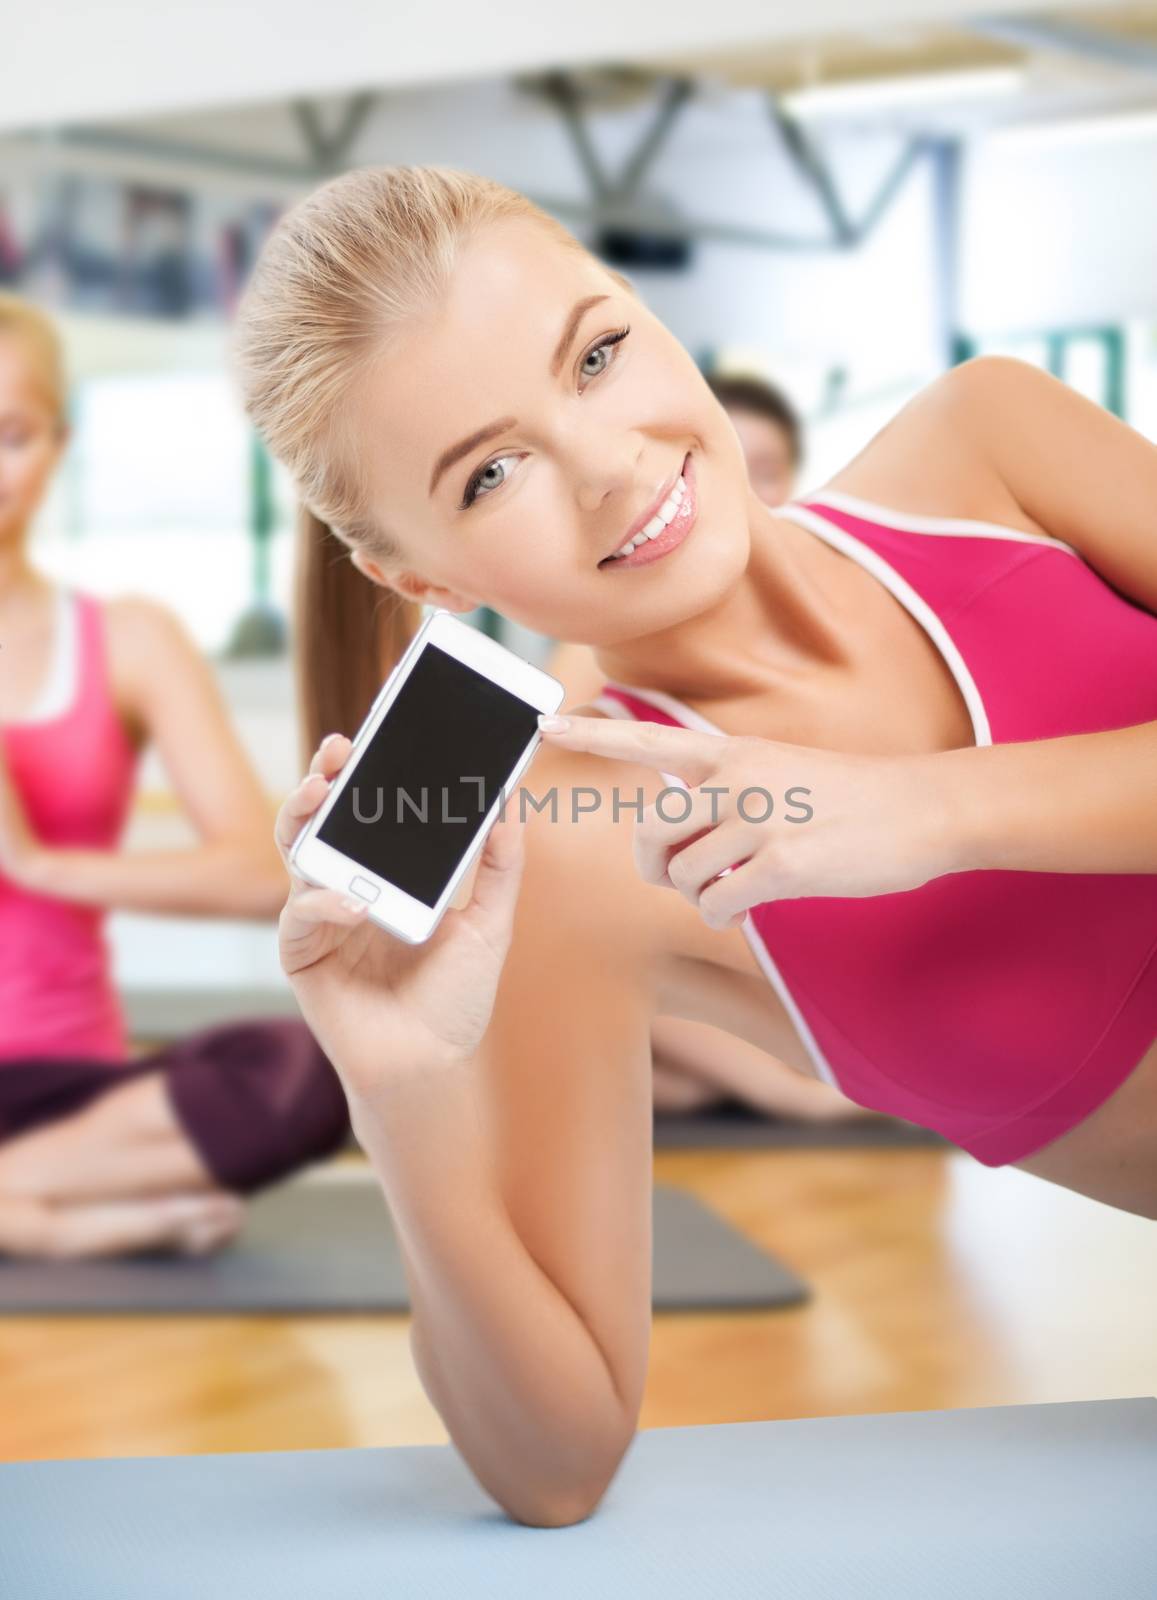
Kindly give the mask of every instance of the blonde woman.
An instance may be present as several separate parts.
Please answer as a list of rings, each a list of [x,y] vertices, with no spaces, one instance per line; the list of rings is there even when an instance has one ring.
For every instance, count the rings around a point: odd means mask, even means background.
[[[722,1027],[804,1072],[829,1075],[858,1102],[919,1117],[989,1164],[1012,1164],[1110,1203],[1157,1217],[1157,633],[1157,449],[1057,382],[1014,361],[978,361],[937,381],[806,505],[768,510],[750,488],[736,434],[687,352],[623,281],[520,195],[477,176],[433,167],[352,172],[325,185],[281,220],[259,262],[239,319],[239,369],[248,410],[308,503],[301,599],[314,720],[334,731],[278,817],[283,850],[341,767],[368,695],[429,602],[463,613],[481,602],[547,636],[592,645],[608,680],[599,702],[541,750],[527,781],[535,794],[593,786],[607,802],[571,827],[543,812],[494,832],[470,901],[423,947],[393,941],[333,893],[295,882],[280,922],[282,960],[319,1042],[342,1075],[359,1135],[381,1179],[407,1259],[417,1368],[455,1443],[483,1485],[516,1518],[539,1525],[574,1522],[595,1508],[632,1438],[644,1385],[650,1315],[650,1027],[672,1013]],[[665,850],[658,821],[612,808],[612,789],[657,799],[665,773],[694,785],[693,814]],[[770,822],[736,817],[737,793],[750,784],[776,796]],[[705,771],[725,790],[717,825],[708,816]]]
[[[51,321],[30,303],[3,293],[0,297],[0,960],[0,1253],[68,1258],[166,1247],[200,1253],[220,1247],[237,1231],[243,1212],[239,1197],[339,1144],[347,1125],[341,1092],[315,1041],[299,1021],[267,1021],[208,1028],[165,1049],[132,1059],[104,936],[108,910],[270,918],[285,898],[286,877],[270,835],[271,807],[238,740],[205,661],[173,614],[137,596],[103,602],[39,571],[30,550],[31,522],[67,446],[66,385],[60,344]],[[155,743],[200,841],[187,849],[127,852],[119,848],[141,753]]]

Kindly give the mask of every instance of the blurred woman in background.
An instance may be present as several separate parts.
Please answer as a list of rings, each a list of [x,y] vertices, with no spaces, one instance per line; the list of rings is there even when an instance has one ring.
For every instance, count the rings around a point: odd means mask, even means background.
[[[833,1086],[805,1076],[746,1041],[706,1023],[673,1017],[656,1018],[651,1029],[654,1103],[657,1110],[671,1112],[696,1110],[731,1098],[765,1114],[819,1121],[868,1115]],[[707,384],[725,409],[741,444],[751,486],[764,504],[777,507],[792,498],[803,455],[802,424],[786,394],[762,378],[745,375],[708,375]],[[545,668],[565,685],[567,707],[597,699],[605,680],[591,649],[584,645],[565,643],[556,647]]]
[[[0,293],[0,952],[0,1253],[66,1256],[165,1246],[204,1252],[234,1234],[243,1214],[237,1196],[334,1147],[346,1133],[345,1106],[336,1079],[304,1025],[295,1021],[226,1025],[202,1031],[165,1050],[132,1060],[103,932],[110,908],[181,915],[274,918],[285,897],[286,877],[270,834],[272,809],[232,727],[209,666],[172,612],[139,596],[102,602],[38,572],[29,554],[30,527],[68,442],[65,375],[56,331],[46,315],[14,296]],[[119,849],[142,751],[154,742],[200,842],[184,849],[127,853]]]
[[[803,433],[801,421],[793,405],[782,390],[759,377],[737,374],[717,374],[707,376],[708,386],[724,407],[740,440],[751,486],[764,504],[772,508],[785,503],[793,497],[803,457]]]

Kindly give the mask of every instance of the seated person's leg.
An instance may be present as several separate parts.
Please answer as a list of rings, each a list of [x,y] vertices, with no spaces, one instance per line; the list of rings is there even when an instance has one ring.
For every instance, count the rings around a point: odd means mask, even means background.
[[[335,1151],[348,1135],[348,1114],[339,1081],[303,1022],[280,1020],[211,1028],[121,1070],[97,1063],[28,1063],[0,1072],[0,1250],[18,1250],[56,1224],[45,1253],[105,1253],[122,1236],[131,1249],[142,1230],[148,1241],[161,1242],[190,1229],[195,1237],[217,1228],[223,1239],[239,1225],[242,1210],[227,1192],[249,1193]]]
[[[652,1073],[652,1092],[654,1109],[658,1112],[679,1112],[695,1110],[714,1104],[724,1097],[723,1092],[703,1079],[681,1070],[655,1049],[653,1032]]]
[[[751,1043],[702,1022],[661,1016],[652,1023],[655,1100],[657,1110],[678,1110],[708,1104],[725,1097],[734,1097],[765,1113],[818,1121],[863,1114],[863,1110],[830,1085],[806,1076]]]

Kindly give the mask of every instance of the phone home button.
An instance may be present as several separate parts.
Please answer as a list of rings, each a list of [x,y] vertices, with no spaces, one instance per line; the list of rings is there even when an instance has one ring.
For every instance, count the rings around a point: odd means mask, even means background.
[[[373,902],[379,897],[380,891],[379,886],[362,876],[355,876],[350,882],[349,887],[352,892],[368,902]]]

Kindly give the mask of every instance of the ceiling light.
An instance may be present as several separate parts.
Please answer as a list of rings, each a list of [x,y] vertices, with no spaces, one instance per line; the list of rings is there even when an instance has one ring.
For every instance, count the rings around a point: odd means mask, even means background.
[[[1137,138],[1151,138],[1157,136],[1157,108],[1131,112],[1014,122],[986,130],[984,137],[986,143],[998,143],[1002,146],[1015,144],[1019,148],[1044,148],[1063,144],[1112,142]]]

